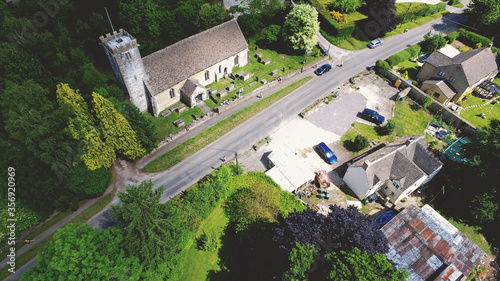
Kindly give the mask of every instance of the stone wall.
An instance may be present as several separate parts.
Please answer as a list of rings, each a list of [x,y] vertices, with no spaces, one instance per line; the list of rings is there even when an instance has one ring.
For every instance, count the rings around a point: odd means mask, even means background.
[[[443,105],[437,102],[433,102],[429,107],[429,111],[434,114],[439,114],[444,122],[450,125],[464,133],[468,135],[473,135],[477,132],[477,128],[469,122],[458,115],[450,109]],[[422,91],[416,86],[409,82],[403,79],[398,75],[392,71],[388,71],[381,69],[377,69],[377,72],[389,80],[393,83],[398,80],[402,81],[399,89],[411,88],[410,92],[408,93],[408,97],[420,104],[429,96]]]

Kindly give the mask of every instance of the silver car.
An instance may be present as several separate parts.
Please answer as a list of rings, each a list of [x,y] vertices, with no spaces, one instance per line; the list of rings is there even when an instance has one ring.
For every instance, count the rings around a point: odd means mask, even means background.
[[[372,49],[377,47],[383,44],[383,41],[380,39],[376,39],[372,41],[368,44],[368,47]]]

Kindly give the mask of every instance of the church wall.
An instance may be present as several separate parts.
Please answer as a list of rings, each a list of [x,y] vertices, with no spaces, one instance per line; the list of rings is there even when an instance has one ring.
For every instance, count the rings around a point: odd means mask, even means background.
[[[186,80],[184,80],[179,83],[173,86],[172,89],[173,87],[175,93],[175,97],[171,98],[170,95],[170,88],[156,95],[155,98],[157,103],[158,109],[158,114],[169,107],[180,101],[181,94],[180,91],[183,85]]]
[[[234,64],[235,54],[227,59],[220,62],[191,76],[191,78],[198,80],[201,85],[205,86],[212,83],[216,81],[215,77],[217,76],[217,80],[223,77],[224,73],[224,68],[227,68],[227,74],[231,73],[233,68],[236,65]],[[248,64],[248,48],[236,54],[238,55],[238,66],[242,67]],[[209,70],[209,78],[207,81],[205,78],[205,72]],[[221,70],[219,73],[219,65]]]

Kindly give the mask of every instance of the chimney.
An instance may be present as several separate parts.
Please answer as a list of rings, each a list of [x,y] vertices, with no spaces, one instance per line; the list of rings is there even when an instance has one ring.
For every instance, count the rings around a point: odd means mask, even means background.
[[[491,49],[492,45],[493,47],[493,42],[491,42],[489,43],[487,48],[490,49]]]
[[[412,138],[408,138],[410,139],[406,140],[405,144],[407,145],[405,146],[409,146],[412,142],[414,139]]]
[[[367,170],[368,166],[369,168],[370,162],[369,160],[365,160],[362,166],[364,170]]]

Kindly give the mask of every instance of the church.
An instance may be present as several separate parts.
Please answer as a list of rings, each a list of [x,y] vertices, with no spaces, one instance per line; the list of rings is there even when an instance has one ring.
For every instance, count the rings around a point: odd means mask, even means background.
[[[191,107],[209,98],[206,86],[231,73],[233,68],[247,65],[250,61],[248,45],[237,21],[234,19],[189,37],[144,57],[140,56],[139,45],[134,37],[123,29],[100,37],[101,45],[103,46],[119,84],[127,94],[130,101],[134,104],[143,112],[147,111],[156,116],[169,107],[180,101]]]

